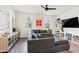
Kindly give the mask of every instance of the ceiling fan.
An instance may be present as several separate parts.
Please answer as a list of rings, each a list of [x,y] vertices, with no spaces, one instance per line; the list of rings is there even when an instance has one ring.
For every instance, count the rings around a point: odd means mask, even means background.
[[[46,11],[51,10],[56,10],[56,8],[48,8],[48,5],[43,6],[43,5],[40,6],[46,10]]]

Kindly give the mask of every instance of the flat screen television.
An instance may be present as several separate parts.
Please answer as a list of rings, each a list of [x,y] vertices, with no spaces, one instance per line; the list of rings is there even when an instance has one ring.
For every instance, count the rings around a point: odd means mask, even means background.
[[[75,27],[79,27],[78,17],[74,17],[72,18],[67,19],[63,20],[62,21],[62,27],[73,27],[71,28]]]

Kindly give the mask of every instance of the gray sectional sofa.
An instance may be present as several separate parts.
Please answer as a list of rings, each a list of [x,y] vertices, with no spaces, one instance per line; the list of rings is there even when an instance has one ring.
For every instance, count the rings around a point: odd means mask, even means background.
[[[28,53],[54,53],[66,50],[69,50],[70,46],[69,42],[66,40],[59,40],[55,41],[55,38],[51,38],[47,39],[43,39],[33,40],[28,40]]]

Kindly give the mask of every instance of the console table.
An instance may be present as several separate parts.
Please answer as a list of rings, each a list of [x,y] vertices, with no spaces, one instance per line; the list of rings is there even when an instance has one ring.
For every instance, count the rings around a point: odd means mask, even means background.
[[[12,32],[14,33],[3,35],[5,36],[0,37],[0,52],[8,52],[13,45],[20,39],[20,33],[18,32]]]

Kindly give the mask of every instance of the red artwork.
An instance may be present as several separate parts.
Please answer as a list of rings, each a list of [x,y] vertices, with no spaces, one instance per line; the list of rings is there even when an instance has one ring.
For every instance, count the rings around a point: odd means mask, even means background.
[[[36,20],[36,26],[42,26],[42,20]]]

